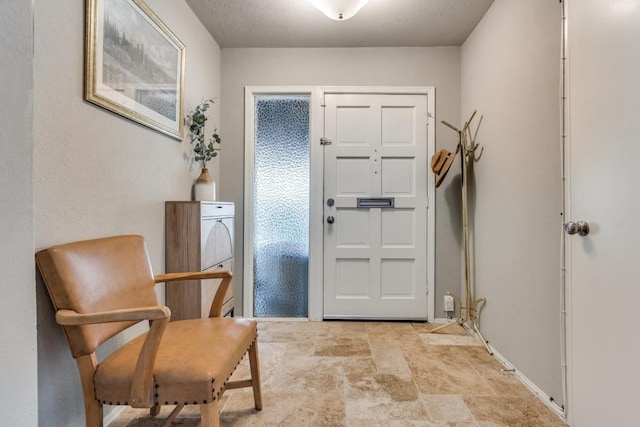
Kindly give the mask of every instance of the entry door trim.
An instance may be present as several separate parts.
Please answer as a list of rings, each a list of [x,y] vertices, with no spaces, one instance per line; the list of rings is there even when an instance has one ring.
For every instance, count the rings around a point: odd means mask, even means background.
[[[356,86],[350,87],[326,86],[320,88],[322,103],[324,105],[325,94],[372,94],[391,95],[395,94],[410,95],[425,95],[427,99],[427,162],[435,152],[435,87],[399,87],[387,86],[383,87],[373,86]],[[435,175],[428,172],[427,177],[427,261],[427,321],[432,322],[435,317],[435,214]],[[323,287],[318,296],[322,306],[323,294]],[[324,137],[324,112],[323,110],[322,133]]]
[[[324,265],[323,252],[324,225],[323,221],[324,201],[323,177],[324,161],[323,148],[320,144],[320,139],[324,134],[324,94],[353,94],[357,93],[380,94],[414,94],[427,96],[428,125],[427,134],[427,154],[429,159],[435,152],[435,87],[353,86],[246,86],[245,91],[245,108],[244,217],[243,262],[243,316],[252,317],[254,312],[253,277],[253,192],[255,144],[255,96],[264,95],[310,95],[310,208],[308,316],[310,321],[323,321],[323,269]],[[433,322],[435,313],[435,182],[433,174],[428,174],[427,245],[427,321]]]

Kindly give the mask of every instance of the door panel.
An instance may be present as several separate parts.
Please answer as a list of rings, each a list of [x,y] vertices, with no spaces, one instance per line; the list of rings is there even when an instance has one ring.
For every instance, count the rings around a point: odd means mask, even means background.
[[[350,157],[344,156],[336,159],[336,167],[337,181],[336,196],[363,195],[369,194],[370,182],[369,178],[370,174],[370,161],[369,157]]]
[[[414,145],[415,139],[415,110],[410,107],[401,107],[382,106],[382,146],[410,146]]]
[[[637,1],[570,0],[568,4],[569,134],[568,172],[569,178],[568,221],[587,220],[592,231],[586,236],[573,235],[566,237],[568,252],[567,264],[570,274],[568,293],[569,313],[569,421],[574,427],[626,426],[639,425],[635,409],[638,399],[640,344],[638,333],[636,307],[640,299],[637,270],[638,260],[638,233],[635,224],[640,206],[637,196],[640,179],[640,142],[637,123],[640,116],[640,58],[637,54],[640,41],[640,6]]]
[[[414,259],[382,259],[381,264],[381,297],[383,300],[396,299],[414,299],[416,287],[415,278]]]
[[[334,199],[334,205],[325,207],[325,218],[332,216],[336,220],[332,223],[325,223],[325,245],[324,317],[329,318],[354,317],[367,318],[427,319],[427,157],[427,95],[331,94],[326,94],[325,99],[325,137],[333,142],[325,147],[325,200]],[[358,208],[358,198],[383,198],[393,198],[394,207]]]
[[[336,259],[335,272],[336,298],[341,298],[352,299],[357,298],[370,299],[368,282],[370,281],[370,264],[369,259],[346,258]],[[353,280],[354,276],[363,280]]]
[[[382,232],[381,243],[382,248],[396,248],[400,247],[413,248],[415,245],[415,211],[412,209],[396,209],[392,210],[382,210],[381,227]]]

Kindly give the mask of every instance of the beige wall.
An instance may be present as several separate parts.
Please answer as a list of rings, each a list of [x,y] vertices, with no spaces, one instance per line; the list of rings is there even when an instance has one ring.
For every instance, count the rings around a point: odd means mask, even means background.
[[[235,273],[236,295],[241,295],[242,289],[244,154],[244,86],[259,86],[329,85],[338,86],[434,86],[436,90],[436,119],[444,119],[456,123],[459,119],[460,95],[459,80],[460,74],[459,47],[441,48],[311,48],[289,49],[248,49],[238,48],[222,50],[222,99],[224,106],[222,113],[223,130],[226,141],[222,155],[222,169],[225,179],[221,187],[222,198],[236,203],[236,264]],[[449,290],[458,290],[460,282],[460,260],[459,223],[459,198],[454,189],[440,188],[436,197],[436,317],[445,317],[442,308],[442,295]],[[454,141],[448,133],[439,126],[436,132],[436,146],[453,148]]]
[[[2,367],[0,371],[0,407],[3,425],[19,425],[32,426],[37,424],[36,332],[33,250],[32,192],[33,144],[32,116],[33,112],[33,6],[31,2],[14,2],[4,1],[0,18],[0,31],[3,35],[0,39],[0,100],[0,223],[0,270],[2,274],[0,285],[3,297],[0,303],[0,311]]]
[[[143,235],[147,242],[153,269],[157,272],[164,272],[164,201],[169,200],[189,200],[192,180],[198,171],[189,172],[185,154],[189,146],[83,101],[83,71],[84,9],[80,3],[43,0],[36,3],[35,24],[34,99],[34,208],[35,248],[40,249],[56,243],[117,234],[132,233]],[[41,426],[82,425],[83,412],[78,374],[61,331],[54,323],[51,305],[42,284],[38,283],[39,418]],[[204,98],[219,96],[220,49],[183,0],[149,0],[145,1],[187,47],[186,58],[186,107],[193,107]],[[212,118],[219,122],[219,109],[216,105]],[[163,287],[159,287],[158,293],[164,301]]]
[[[476,140],[484,147],[484,153],[475,166],[475,190],[472,194],[475,223],[475,277],[477,296],[487,296],[487,303],[481,314],[482,331],[495,348],[547,394],[562,405],[561,360],[561,319],[560,315],[561,285],[560,275],[561,201],[559,80],[561,8],[557,0],[496,0],[481,22],[463,45],[461,58],[462,116],[467,118],[475,108],[484,117]]]

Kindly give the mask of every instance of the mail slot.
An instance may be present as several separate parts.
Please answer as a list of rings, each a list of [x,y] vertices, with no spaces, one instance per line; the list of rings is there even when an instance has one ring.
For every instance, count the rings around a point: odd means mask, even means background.
[[[394,208],[394,198],[357,198],[357,208]]]

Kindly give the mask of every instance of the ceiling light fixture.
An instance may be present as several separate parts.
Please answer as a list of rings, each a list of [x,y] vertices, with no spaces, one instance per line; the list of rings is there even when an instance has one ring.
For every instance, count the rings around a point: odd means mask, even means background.
[[[346,20],[354,16],[369,0],[310,0],[313,5],[328,17],[334,20],[341,21]]]

